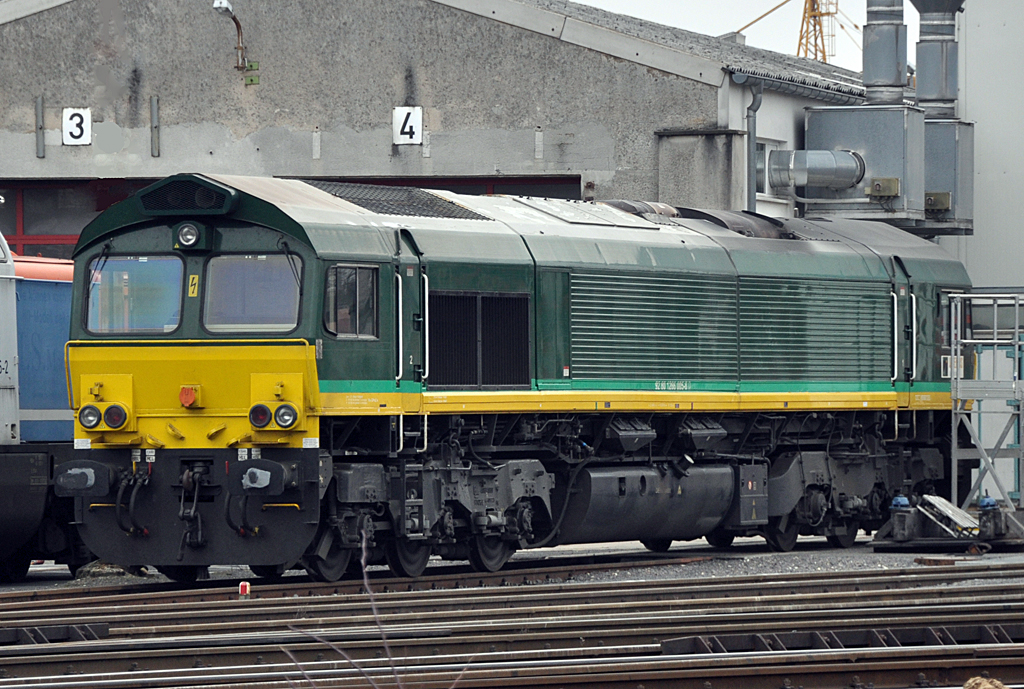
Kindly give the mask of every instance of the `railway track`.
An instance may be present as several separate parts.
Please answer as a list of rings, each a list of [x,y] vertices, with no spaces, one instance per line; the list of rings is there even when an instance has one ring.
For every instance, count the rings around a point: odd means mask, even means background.
[[[0,647],[0,687],[236,686],[258,681],[265,687],[312,681],[317,686],[357,686],[394,684],[396,671],[404,686],[518,686],[542,685],[631,686],[750,686],[751,677],[772,678],[779,686],[924,686],[986,671],[1005,679],[1024,679],[1024,590],[1019,592],[1024,566],[962,566],[876,572],[724,578],[710,583],[689,579],[591,584],[548,583],[539,585],[376,592],[372,595],[334,591],[339,586],[291,583],[256,587],[250,600],[238,600],[235,589],[211,588],[195,591],[92,592],[69,599],[45,593],[30,601],[0,596],[2,627],[23,630],[63,627],[97,630],[102,638],[66,643],[25,643]],[[767,652],[767,647],[742,652],[743,640],[792,639],[792,632],[818,635],[820,646]],[[857,630],[887,630],[889,634],[853,647],[828,647],[830,636]],[[686,646],[679,637],[704,640]],[[961,630],[945,638],[941,630]]]

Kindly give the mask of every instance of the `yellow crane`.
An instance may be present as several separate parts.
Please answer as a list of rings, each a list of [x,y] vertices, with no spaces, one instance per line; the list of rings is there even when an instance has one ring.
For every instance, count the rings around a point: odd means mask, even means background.
[[[835,39],[834,22],[838,9],[838,0],[805,0],[805,3],[796,55],[812,58],[827,63],[829,56],[835,56]]]
[[[830,57],[835,56],[835,26],[837,14],[845,17],[856,31],[860,32],[860,27],[838,8],[838,0],[804,0],[804,7],[796,55],[806,57],[828,63]],[[738,34],[790,2],[792,0],[784,0],[774,7],[739,29]],[[860,48],[859,43],[844,25],[840,26]]]

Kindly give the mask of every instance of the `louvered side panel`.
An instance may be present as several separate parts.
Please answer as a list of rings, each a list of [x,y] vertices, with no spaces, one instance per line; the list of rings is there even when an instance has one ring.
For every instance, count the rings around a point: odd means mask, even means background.
[[[472,295],[457,295],[431,292],[429,305],[431,318],[430,339],[430,371],[429,384],[436,386],[476,386],[478,382],[478,322],[477,297]]]
[[[784,279],[740,278],[740,329],[741,381],[769,380],[864,381],[889,379],[891,369],[892,323],[890,291],[887,284]]]
[[[571,279],[571,358],[573,379],[614,379],[735,380],[737,372],[736,301],[735,282],[728,278],[705,277],[572,274]]]
[[[530,387],[530,358],[529,295],[481,295],[481,384],[485,387]]]

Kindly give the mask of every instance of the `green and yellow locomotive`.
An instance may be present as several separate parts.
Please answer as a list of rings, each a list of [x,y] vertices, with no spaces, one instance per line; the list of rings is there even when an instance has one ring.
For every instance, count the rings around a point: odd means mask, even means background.
[[[774,549],[790,550],[799,534],[821,534],[840,547],[883,523],[894,494],[949,490],[948,294],[970,288],[966,271],[935,245],[880,223],[769,218],[747,213],[685,210],[638,203],[597,204],[324,182],[207,175],[175,175],[101,214],[86,228],[75,251],[75,296],[66,366],[76,421],[76,456],[55,479],[59,493],[76,497],[75,521],[88,548],[111,563],[155,565],[174,579],[189,580],[210,564],[244,564],[269,577],[298,564],[322,581],[340,578],[366,548],[400,575],[418,576],[432,554],[496,571],[518,549],[570,543],[639,540],[655,551],[696,537],[724,547],[737,535],[762,534]]]

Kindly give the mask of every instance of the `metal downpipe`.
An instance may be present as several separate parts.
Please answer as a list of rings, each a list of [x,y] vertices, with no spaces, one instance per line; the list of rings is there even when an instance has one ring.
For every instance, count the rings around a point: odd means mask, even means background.
[[[747,129],[747,210],[756,212],[757,178],[757,151],[756,114],[761,105],[764,85],[763,81],[741,73],[735,73],[731,76],[733,82],[740,85],[747,85],[752,95],[752,100],[746,111]]]

